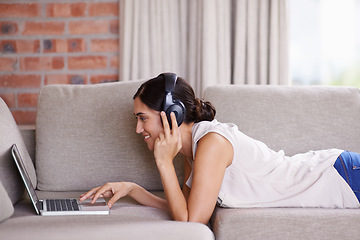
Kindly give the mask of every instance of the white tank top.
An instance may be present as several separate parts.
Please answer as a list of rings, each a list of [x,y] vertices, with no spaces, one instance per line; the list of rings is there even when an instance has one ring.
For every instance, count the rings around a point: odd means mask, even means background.
[[[337,158],[344,150],[334,149],[315,151],[310,151],[306,153],[295,155],[291,157],[285,156],[284,151],[276,152],[270,149],[263,143],[253,139],[239,131],[237,125],[222,123],[214,120],[195,123],[192,130],[193,160],[195,155],[198,141],[209,132],[214,132],[219,134],[226,138],[232,145],[234,152],[232,163],[226,170],[218,197],[218,205],[225,207],[239,208],[264,207],[313,207],[336,208],[359,208],[360,204],[350,187],[333,166]],[[191,188],[193,171],[185,184]],[[193,166],[192,161],[189,165]]]

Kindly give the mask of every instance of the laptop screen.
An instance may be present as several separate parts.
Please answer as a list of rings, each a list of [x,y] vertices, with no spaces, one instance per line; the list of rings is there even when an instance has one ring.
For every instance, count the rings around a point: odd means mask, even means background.
[[[17,167],[19,171],[25,185],[26,189],[33,204],[38,215],[40,213],[39,210],[40,208],[41,210],[41,202],[40,202],[33,186],[30,179],[17,147],[15,143],[12,147],[12,155],[15,161]]]

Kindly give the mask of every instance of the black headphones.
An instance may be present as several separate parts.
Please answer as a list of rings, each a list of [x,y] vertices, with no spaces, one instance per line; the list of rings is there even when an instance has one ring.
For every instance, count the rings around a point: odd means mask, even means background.
[[[158,76],[159,77],[163,76],[165,81],[165,96],[163,106],[163,110],[166,114],[169,124],[171,130],[172,127],[170,113],[174,111],[176,118],[179,127],[182,124],[185,118],[185,107],[183,103],[179,100],[173,98],[172,93],[174,92],[176,84],[177,79],[177,75],[173,73],[163,73]]]

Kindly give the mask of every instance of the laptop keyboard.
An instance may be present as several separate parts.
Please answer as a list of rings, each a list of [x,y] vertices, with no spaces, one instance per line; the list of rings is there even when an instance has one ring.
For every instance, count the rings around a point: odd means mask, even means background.
[[[76,199],[47,199],[46,201],[47,207],[47,211],[79,211],[79,207]]]

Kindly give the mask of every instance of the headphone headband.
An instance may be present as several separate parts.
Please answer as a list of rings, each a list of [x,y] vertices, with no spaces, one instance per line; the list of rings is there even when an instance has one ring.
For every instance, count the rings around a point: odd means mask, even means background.
[[[174,92],[176,84],[177,79],[177,75],[173,73],[163,73],[159,75],[162,76],[163,76],[165,80],[165,93],[170,93]]]
[[[177,75],[173,73],[163,73],[158,76],[160,77],[164,77],[165,85],[165,96],[163,105],[163,109],[165,112],[169,123],[170,129],[172,126],[170,114],[170,113],[174,111],[178,125],[179,126],[180,126],[184,120],[185,116],[185,107],[183,103],[179,100],[174,99],[172,93],[174,92],[176,84],[177,79]]]

